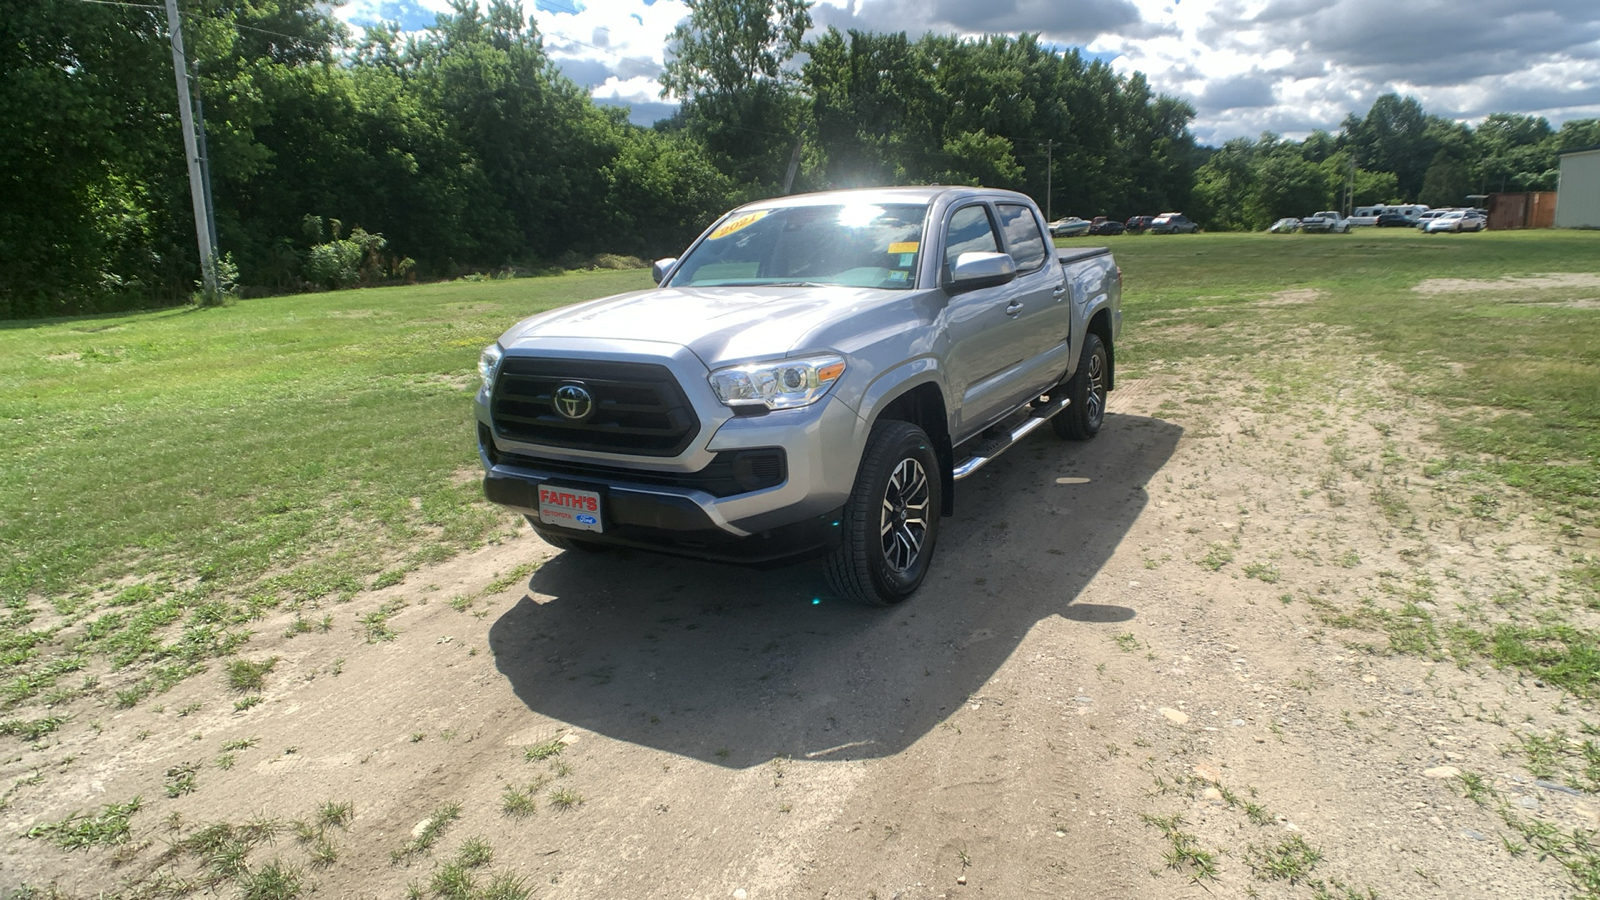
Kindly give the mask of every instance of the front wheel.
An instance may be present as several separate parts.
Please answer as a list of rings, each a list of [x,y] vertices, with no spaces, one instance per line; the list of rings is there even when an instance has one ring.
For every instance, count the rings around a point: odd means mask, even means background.
[[[1076,373],[1065,384],[1064,389],[1071,402],[1067,408],[1050,419],[1052,428],[1059,437],[1071,440],[1087,440],[1095,436],[1103,423],[1106,405],[1109,377],[1109,356],[1103,343],[1094,333],[1087,333]]]
[[[854,485],[840,521],[841,542],[827,557],[827,577],[835,592],[860,602],[880,606],[895,605],[910,596],[924,580],[934,551],[941,513],[941,480],[938,458],[927,435],[917,425],[900,421],[883,421],[872,427]]]

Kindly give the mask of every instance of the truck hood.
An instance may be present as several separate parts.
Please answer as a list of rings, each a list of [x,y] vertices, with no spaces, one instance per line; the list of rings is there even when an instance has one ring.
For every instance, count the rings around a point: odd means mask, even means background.
[[[686,346],[709,367],[741,361],[784,356],[791,352],[828,348],[805,346],[810,335],[826,324],[900,298],[908,298],[915,292],[833,286],[817,287],[726,287],[653,289],[609,297],[533,316],[515,325],[499,341],[507,349],[527,338],[584,341],[591,340],[664,342]]]

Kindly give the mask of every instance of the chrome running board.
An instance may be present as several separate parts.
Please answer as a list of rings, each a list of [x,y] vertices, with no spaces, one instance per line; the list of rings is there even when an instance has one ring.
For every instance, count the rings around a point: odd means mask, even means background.
[[[979,445],[974,454],[953,468],[953,480],[960,480],[979,470],[1034,430],[1065,409],[1070,405],[1070,398],[1063,397],[1036,408],[1030,413],[1029,417],[1006,434],[992,438]]]

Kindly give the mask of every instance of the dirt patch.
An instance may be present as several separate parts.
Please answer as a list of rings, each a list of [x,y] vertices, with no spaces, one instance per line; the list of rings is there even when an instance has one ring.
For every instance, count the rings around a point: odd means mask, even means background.
[[[1595,611],[1563,606],[1561,570],[1594,539],[1561,535],[1548,513],[1507,488],[1453,476],[1426,438],[1433,411],[1334,329],[1282,341],[1271,358],[1158,365],[1120,382],[1101,436],[1081,445],[1038,434],[962,484],[929,581],[905,606],[877,611],[834,601],[815,565],[759,572],[630,553],[555,553],[520,525],[511,538],[317,612],[330,626],[298,634],[288,612],[257,620],[245,660],[276,659],[259,692],[232,691],[223,664],[127,711],[98,696],[7,716],[67,716],[59,730],[35,742],[3,736],[6,807],[0,817],[0,887],[54,884],[71,897],[128,884],[201,882],[206,861],[163,850],[212,823],[278,822],[277,838],[249,852],[251,872],[279,859],[324,897],[389,897],[430,880],[481,838],[494,852],[474,878],[514,875],[537,897],[959,897],[1309,896],[1316,881],[1332,896],[1549,898],[1574,892],[1558,862],[1524,850],[1499,809],[1567,831],[1600,824],[1595,796],[1530,768],[1523,742],[1596,721],[1593,708],[1537,681],[1448,654],[1447,634],[1557,610],[1573,624],[1594,626]],[[67,852],[25,832],[140,796],[128,843]],[[1300,840],[1319,855],[1293,885],[1269,874]],[[333,859],[293,829],[346,801],[354,815],[317,832]]]
[[[1312,288],[1299,288],[1295,289],[1288,289],[1276,292],[1267,299],[1258,303],[1263,306],[1278,306],[1301,305],[1317,302],[1322,296],[1322,291]]]
[[[1600,275],[1589,273],[1546,273],[1526,276],[1510,276],[1489,280],[1457,279],[1427,279],[1412,288],[1416,292],[1429,295],[1442,294],[1517,291],[1538,291],[1572,289],[1583,289],[1600,287]]]

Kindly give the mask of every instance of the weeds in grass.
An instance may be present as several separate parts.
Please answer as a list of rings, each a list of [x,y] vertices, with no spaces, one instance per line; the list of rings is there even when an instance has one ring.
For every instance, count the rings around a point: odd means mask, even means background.
[[[483,590],[483,595],[500,593],[517,584],[524,582],[537,568],[537,564],[525,563],[515,568],[505,576],[491,581]]]
[[[472,837],[464,841],[458,852],[457,860],[463,865],[469,868],[478,868],[489,864],[493,860],[494,852],[492,846],[482,839],[477,837]]]
[[[193,792],[197,786],[197,775],[200,763],[186,763],[168,768],[165,773],[164,791],[169,798],[175,798]]]
[[[1295,884],[1307,879],[1311,872],[1322,859],[1322,853],[1306,843],[1301,835],[1293,835],[1274,846],[1265,848],[1249,845],[1244,858],[1253,875],[1261,880],[1283,880]]]
[[[459,818],[461,813],[461,804],[453,802],[443,804],[436,808],[413,839],[400,849],[391,853],[391,863],[399,863],[430,850],[450,824]]]
[[[1277,583],[1280,579],[1280,573],[1276,566],[1263,563],[1253,563],[1245,566],[1243,572],[1247,577],[1256,579],[1268,584]]]
[[[543,784],[542,780],[522,789],[512,785],[507,786],[502,796],[502,812],[509,816],[523,818],[534,815],[537,810],[537,803],[536,799],[538,791],[542,789]]]
[[[1580,722],[1579,729],[1582,734],[1591,736],[1582,738],[1570,735],[1565,729],[1555,728],[1545,733],[1515,732],[1516,746],[1501,749],[1504,755],[1519,754],[1524,758],[1528,771],[1539,779],[1562,782],[1588,793],[1600,793],[1600,745],[1593,737],[1596,727],[1587,722]]]
[[[565,748],[565,744],[561,741],[561,737],[558,735],[543,742],[533,745],[524,748],[524,758],[528,761],[542,761],[559,755]]]
[[[68,720],[64,717],[53,716],[29,721],[17,720],[0,721],[0,735],[19,737],[28,742],[35,742],[56,731]]]
[[[338,857],[337,848],[325,834],[319,832],[310,843],[307,852],[312,867],[319,869],[331,867]]]
[[[63,849],[71,850],[99,845],[110,845],[124,843],[130,838],[130,818],[141,808],[141,798],[136,796],[126,803],[107,805],[96,815],[78,813],[58,822],[36,825],[24,834],[29,839],[43,839]]]
[[[575,808],[583,803],[584,799],[582,795],[570,789],[560,788],[551,791],[548,798],[550,806],[559,811],[565,811]]]
[[[233,751],[249,749],[255,747],[259,742],[259,738],[252,737],[250,738],[245,738],[229,740],[222,745],[221,749],[225,751]]]
[[[1157,828],[1169,843],[1169,849],[1163,853],[1163,858],[1169,868],[1187,874],[1192,882],[1199,883],[1202,879],[1216,880],[1218,876],[1216,852],[1205,850],[1195,836],[1181,830],[1183,819],[1179,813],[1164,818],[1142,813],[1139,817],[1146,825]]]
[[[370,590],[379,590],[404,582],[407,573],[403,568],[384,572],[375,577],[370,586]]]
[[[326,801],[317,808],[317,819],[322,826],[347,828],[354,818],[353,802],[349,801],[338,802]]]
[[[1487,806],[1489,801],[1497,797],[1497,793],[1487,779],[1476,773],[1464,772],[1458,776],[1464,788],[1464,796],[1480,806]]]
[[[1218,571],[1232,561],[1234,557],[1233,550],[1229,545],[1217,542],[1209,544],[1206,554],[1199,560],[1199,564],[1210,571],[1214,572]]]
[[[376,610],[364,616],[359,620],[364,630],[367,644],[394,640],[399,634],[389,626],[389,619],[408,604],[402,599],[396,599],[385,603]]]
[[[1310,693],[1321,684],[1321,678],[1314,670],[1307,668],[1301,668],[1294,677],[1289,680],[1289,686]]]
[[[1139,648],[1139,643],[1135,635],[1130,632],[1124,632],[1114,636],[1113,640],[1121,651],[1130,653],[1135,651]]]
[[[260,694],[253,694],[244,697],[238,700],[234,704],[234,710],[240,712],[246,711],[258,705],[265,700]]]
[[[231,689],[240,693],[258,692],[263,689],[265,676],[273,670],[280,658],[276,656],[260,661],[252,661],[241,658],[230,660],[225,671],[227,682]]]
[[[1563,624],[1532,626],[1501,624],[1486,636],[1486,652],[1496,665],[1517,668],[1582,697],[1600,696],[1600,634]]]
[[[304,888],[301,870],[274,859],[256,871],[242,873],[238,880],[241,900],[292,900],[299,897]]]
[[[1514,842],[1502,835],[1506,849],[1515,856],[1532,849],[1537,851],[1541,859],[1550,858],[1558,862],[1566,872],[1570,883],[1579,891],[1578,896],[1587,900],[1600,897],[1600,849],[1594,842],[1594,832],[1580,828],[1567,831],[1555,824],[1532,818],[1524,818],[1516,814],[1509,805],[1502,804],[1498,809],[1502,822],[1523,838],[1525,844]]]

